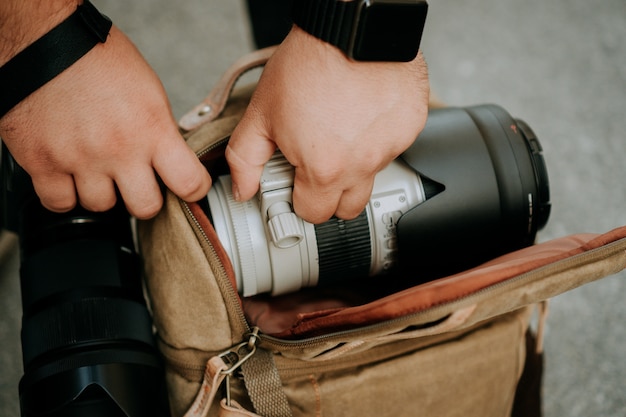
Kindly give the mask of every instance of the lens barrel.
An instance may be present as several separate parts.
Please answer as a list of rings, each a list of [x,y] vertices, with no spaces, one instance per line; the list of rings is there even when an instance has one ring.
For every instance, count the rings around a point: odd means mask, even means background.
[[[344,220],[334,217],[326,222],[315,225],[315,236],[317,244],[319,264],[319,272],[318,285],[333,284],[369,275],[372,262],[372,255],[370,225],[367,216],[367,212],[363,211],[357,218],[350,220]]]
[[[298,290],[304,286],[335,285],[389,271],[410,285],[458,272],[503,254],[533,244],[537,231],[546,224],[550,212],[549,181],[540,143],[527,124],[510,116],[503,108],[494,104],[458,108],[435,109],[430,112],[425,128],[414,143],[398,158],[377,174],[370,200],[360,216],[352,220],[332,219],[322,224],[310,225],[290,212],[294,170],[282,155],[273,157],[264,170],[257,199],[244,203],[233,201],[230,176],[220,176],[209,193],[208,205],[217,233],[234,265],[239,291],[246,296],[268,291],[275,295]],[[280,204],[280,218],[267,222],[268,213]]]
[[[99,416],[118,417],[168,415],[163,367],[153,338],[151,317],[144,302],[139,259],[134,249],[129,215],[121,205],[108,212],[94,213],[78,208],[68,213],[58,214],[47,211],[33,198],[23,206],[20,218],[21,269],[20,273],[23,311],[22,338],[24,373],[19,386],[22,417]]]

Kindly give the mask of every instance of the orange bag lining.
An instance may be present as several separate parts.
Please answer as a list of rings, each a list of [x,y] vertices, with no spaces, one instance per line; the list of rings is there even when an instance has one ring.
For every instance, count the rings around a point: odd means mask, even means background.
[[[514,277],[552,263],[602,246],[626,236],[626,226],[604,234],[578,234],[556,239],[510,253],[466,271],[419,285],[373,300],[352,290],[338,291],[319,289],[304,290],[296,293],[278,297],[263,295],[241,299],[245,314],[252,325],[258,326],[266,333],[283,338],[300,338],[382,322],[418,312],[459,299]],[[212,225],[199,204],[191,203],[189,208],[200,224],[223,264],[232,286],[236,290],[236,281],[232,264],[219,241]]]

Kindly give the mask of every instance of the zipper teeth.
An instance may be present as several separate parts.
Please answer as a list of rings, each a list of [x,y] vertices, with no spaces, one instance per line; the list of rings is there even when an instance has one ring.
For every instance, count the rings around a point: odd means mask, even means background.
[[[237,294],[229,284],[227,294],[227,301],[234,308],[238,318],[243,325],[246,332],[250,332],[251,328],[245,317],[245,315],[241,307],[240,300]],[[178,199],[186,213],[186,217],[192,221],[196,230],[198,230],[208,246],[214,258],[219,259],[214,247],[198,220],[196,219],[188,205],[185,201]],[[209,146],[196,153],[197,157],[200,158],[228,141],[231,135],[228,135]],[[219,271],[222,277],[227,276],[227,272],[222,263],[220,261],[219,266]]]
[[[217,141],[203,149],[199,150],[201,151],[196,152],[196,157],[200,158],[208,153],[213,150],[225,143],[230,139],[230,135],[227,135],[222,138],[217,140]]]
[[[591,259],[603,259],[613,255],[622,250],[626,250],[626,237],[616,241],[592,250],[555,262],[495,284],[477,291],[467,296],[403,317],[352,330],[341,331],[322,336],[298,340],[288,340],[276,338],[268,335],[259,334],[260,339],[271,347],[279,349],[283,347],[290,348],[296,347],[303,348],[310,347],[347,336],[353,336],[360,333],[365,333],[376,329],[406,321],[410,322],[417,317],[428,314],[435,314],[439,311],[446,310],[450,305],[459,303],[476,301],[484,297],[486,293],[490,293],[514,284],[521,280],[530,279],[534,276],[543,276],[552,272],[564,270],[585,263]],[[193,373],[202,372],[205,367],[193,364],[170,361],[169,365],[181,370],[185,370]],[[249,327],[245,317],[241,311],[241,320]],[[289,370],[293,372],[299,372],[300,366]],[[202,230],[202,235],[208,240],[207,236]],[[192,215],[195,223],[199,224]],[[210,245],[212,251],[214,251],[212,245]],[[237,310],[241,310],[237,304]],[[316,367],[321,364],[317,363]]]
[[[560,260],[491,285],[473,293],[409,315],[354,329],[335,332],[330,334],[297,340],[288,340],[276,338],[265,334],[260,334],[260,338],[274,348],[313,347],[317,345],[347,336],[352,336],[373,331],[390,325],[399,324],[403,322],[411,322],[416,318],[430,314],[435,314],[439,311],[447,311],[450,305],[480,301],[487,294],[513,285],[522,280],[530,279],[534,276],[542,276],[547,275],[554,271],[569,269],[574,266],[586,263],[590,259],[602,259],[610,256],[622,250],[626,250],[626,237],[603,246]]]
[[[234,307],[238,317],[244,326],[243,326],[248,333],[251,329],[240,306],[239,298],[238,297],[233,289],[229,287],[227,294],[228,303]],[[208,237],[195,217],[192,213],[187,203],[181,200],[181,203],[189,219],[191,219],[194,224],[196,229],[200,232],[202,236],[207,243],[210,250],[215,259],[219,259],[218,255]],[[226,276],[227,274],[225,268],[220,261],[219,268],[220,276]]]

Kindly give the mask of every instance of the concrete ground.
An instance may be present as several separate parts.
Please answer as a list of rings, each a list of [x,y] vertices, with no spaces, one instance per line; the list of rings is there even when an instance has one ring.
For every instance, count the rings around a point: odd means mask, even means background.
[[[626,2],[619,0],[588,1],[584,0],[445,0],[432,0],[422,46],[429,65],[433,91],[451,106],[490,103],[500,104],[516,117],[523,119],[533,128],[543,146],[550,176],[553,210],[547,226],[539,235],[541,241],[577,232],[603,232],[626,223]],[[554,298],[546,336],[546,373],[544,381],[544,408],[546,417],[626,417],[626,271]],[[131,2],[94,0],[135,42],[162,78],[177,116],[200,101],[224,69],[239,56],[251,48],[242,1],[192,0],[177,2],[162,0],[135,0]],[[19,335],[21,309],[19,300],[18,255],[14,240],[3,239],[0,264],[0,417],[18,417],[17,384],[21,374]]]

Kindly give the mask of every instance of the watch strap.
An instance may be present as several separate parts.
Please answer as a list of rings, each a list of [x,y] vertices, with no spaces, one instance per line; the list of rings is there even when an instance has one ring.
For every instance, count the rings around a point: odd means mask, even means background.
[[[348,53],[350,44],[355,17],[357,11],[358,1],[318,0],[294,0],[292,8],[292,18],[294,23],[299,27],[310,34],[328,43],[337,47],[345,53]]]
[[[0,68],[0,119],[21,101],[68,68],[93,48],[96,44],[105,42],[112,26],[111,20],[96,9],[88,0],[84,0],[83,4],[79,6],[76,11],[60,24],[20,52]]]

